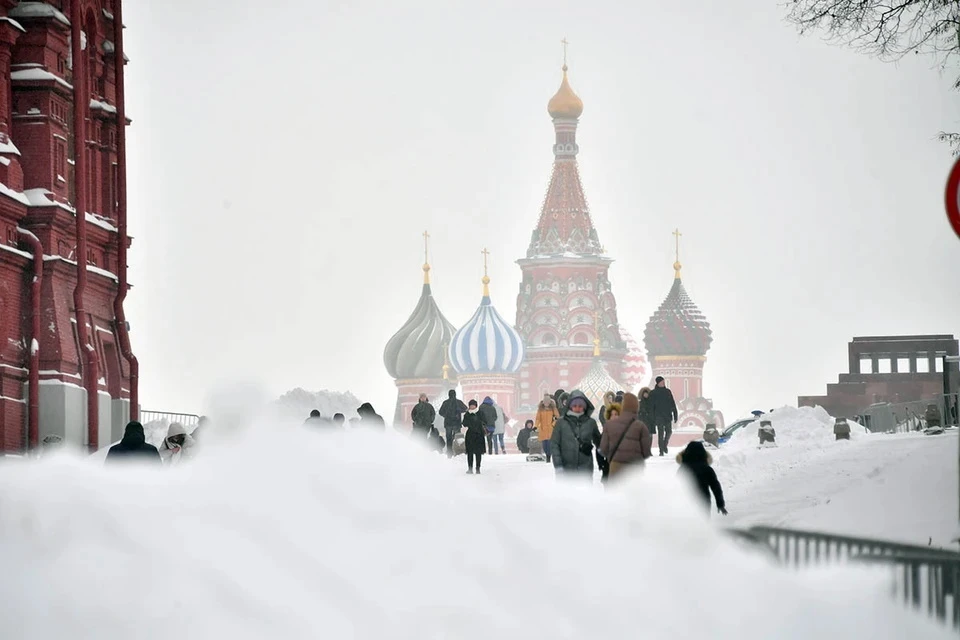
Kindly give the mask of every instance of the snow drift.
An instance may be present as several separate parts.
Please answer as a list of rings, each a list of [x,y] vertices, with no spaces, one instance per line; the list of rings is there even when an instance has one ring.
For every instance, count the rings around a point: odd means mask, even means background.
[[[456,638],[460,639],[605,637],[783,639],[818,637],[948,638],[954,635],[891,602],[885,577],[876,571],[841,569],[796,573],[780,569],[719,533],[671,477],[634,477],[617,490],[555,480],[546,464],[537,482],[494,492],[484,476],[465,476],[461,462],[426,453],[406,437],[390,433],[322,433],[299,426],[256,425],[229,438],[211,439],[192,464],[158,471],[134,467],[106,468],[96,461],[59,455],[42,462],[21,460],[0,466],[0,626],[10,638]]]

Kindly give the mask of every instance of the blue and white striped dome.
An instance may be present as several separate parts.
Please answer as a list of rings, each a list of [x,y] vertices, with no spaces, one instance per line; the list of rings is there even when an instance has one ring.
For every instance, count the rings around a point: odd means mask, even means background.
[[[488,291],[485,291],[480,305],[470,320],[456,332],[450,345],[450,361],[456,371],[461,374],[484,373],[516,373],[522,364],[524,353],[523,342],[518,332],[500,316],[492,304]]]

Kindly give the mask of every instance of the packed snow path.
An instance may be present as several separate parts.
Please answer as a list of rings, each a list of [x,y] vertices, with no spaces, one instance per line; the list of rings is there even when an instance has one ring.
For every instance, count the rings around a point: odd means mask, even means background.
[[[954,548],[958,531],[958,432],[938,436],[908,435],[874,435],[836,443],[826,448],[795,448],[746,449],[712,451],[730,515],[718,522],[726,526],[745,527],[762,524],[889,540],[915,544]],[[464,481],[489,483],[507,492],[553,480],[552,464],[527,462],[522,455],[488,456],[483,457],[483,475],[476,479],[465,475]],[[650,458],[641,481],[656,480],[657,489],[670,488],[669,477],[677,473],[676,449],[668,456]],[[465,459],[459,456],[452,464],[455,473],[464,473]]]

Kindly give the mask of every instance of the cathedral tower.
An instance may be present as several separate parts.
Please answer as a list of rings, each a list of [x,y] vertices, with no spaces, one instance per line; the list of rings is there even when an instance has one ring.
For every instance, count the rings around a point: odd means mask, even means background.
[[[394,427],[402,425],[411,426],[411,412],[421,393],[426,393],[431,403],[437,405],[445,399],[448,390],[456,387],[456,380],[446,358],[446,352],[454,333],[454,327],[441,312],[432,294],[427,243],[430,235],[424,231],[424,243],[423,284],[420,297],[414,310],[404,324],[388,342],[384,351],[384,364],[389,374],[395,379],[398,395],[393,420]]]
[[[607,275],[612,259],[606,256],[593,224],[579,175],[577,160],[579,148],[576,138],[577,125],[583,110],[583,103],[570,86],[565,59],[560,87],[546,106],[554,124],[553,169],[537,225],[532,234],[526,257],[517,261],[523,273],[517,303],[517,325],[527,353],[521,372],[519,403],[522,409],[532,410],[545,392],[553,393],[557,388],[572,389],[572,385],[583,378],[593,363],[594,341],[599,339],[605,364],[611,375],[619,380],[627,349],[618,322],[616,303]],[[595,328],[594,316],[600,316]]]
[[[647,324],[644,337],[647,353],[653,368],[652,376],[663,376],[667,385],[672,391],[678,406],[679,416],[676,433],[701,434],[707,422],[715,422],[719,428],[723,428],[723,415],[713,409],[713,402],[703,397],[703,369],[712,339],[712,331],[708,321],[689,296],[683,285],[681,277],[682,266],[679,260],[679,243],[680,233],[678,229],[674,233],[676,240],[677,256],[674,264],[675,276],[672,286],[667,296]],[[680,444],[686,440],[682,436],[675,444]]]

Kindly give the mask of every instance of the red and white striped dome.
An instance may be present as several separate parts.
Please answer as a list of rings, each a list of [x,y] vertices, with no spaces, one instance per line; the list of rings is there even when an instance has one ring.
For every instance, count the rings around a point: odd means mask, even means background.
[[[624,357],[621,378],[628,391],[635,392],[644,386],[648,386],[652,378],[652,370],[645,352],[641,346],[621,324],[619,328],[621,337],[626,344],[627,352]]]

